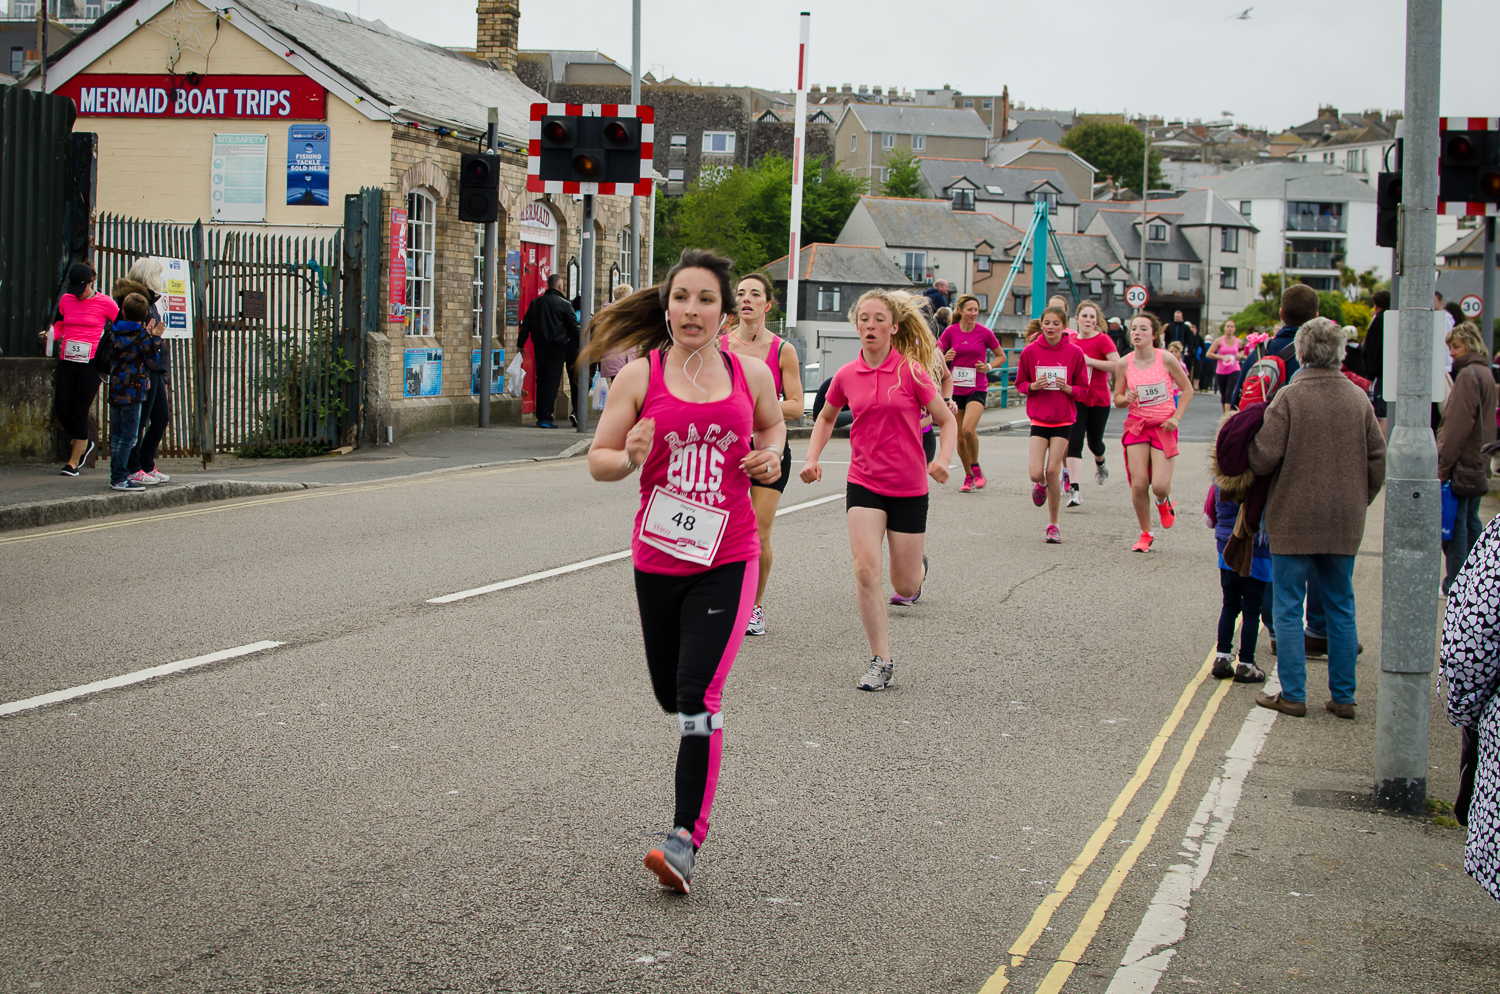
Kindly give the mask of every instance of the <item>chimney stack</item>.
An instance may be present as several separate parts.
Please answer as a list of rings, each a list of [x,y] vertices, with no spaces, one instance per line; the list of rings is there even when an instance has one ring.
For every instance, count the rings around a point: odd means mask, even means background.
[[[478,18],[477,48],[476,55],[482,61],[493,61],[503,70],[514,73],[518,64],[519,40],[518,35],[520,12],[518,0],[478,0],[477,14]]]

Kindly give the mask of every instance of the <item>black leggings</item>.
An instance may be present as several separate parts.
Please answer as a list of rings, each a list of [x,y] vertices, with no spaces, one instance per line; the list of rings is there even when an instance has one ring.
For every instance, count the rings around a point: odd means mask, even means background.
[[[142,470],[148,472],[155,471],[158,449],[169,424],[171,411],[169,393],[170,387],[164,372],[153,370],[149,372],[150,382],[148,396],[141,410],[142,435],[130,455],[127,470],[130,474]]]
[[[1242,575],[1234,570],[1220,568],[1220,574],[1223,599],[1218,627],[1217,652],[1227,654],[1231,652],[1237,618],[1243,617],[1239,660],[1254,665],[1259,631],[1259,624],[1267,582]]]
[[[100,385],[100,378],[90,363],[59,361],[55,379],[55,411],[57,420],[64,431],[74,440],[86,440],[89,436],[89,412],[96,398]]]
[[[1107,406],[1090,406],[1076,401],[1076,419],[1071,428],[1069,436],[1068,458],[1081,458],[1086,435],[1089,448],[1097,461],[1101,460],[1106,451],[1103,436],[1108,420],[1111,408]]]
[[[1221,397],[1222,404],[1233,407],[1233,391],[1238,379],[1238,373],[1216,373],[1218,391]]]
[[[722,689],[744,637],[759,575],[758,560],[720,565],[700,573],[677,576],[634,571],[647,662],[654,695],[665,712],[678,714],[682,734],[676,767],[674,827],[689,828],[695,848],[704,842],[717,785],[722,745],[722,730],[713,727],[720,713]],[[685,722],[690,717],[699,719],[690,730]]]

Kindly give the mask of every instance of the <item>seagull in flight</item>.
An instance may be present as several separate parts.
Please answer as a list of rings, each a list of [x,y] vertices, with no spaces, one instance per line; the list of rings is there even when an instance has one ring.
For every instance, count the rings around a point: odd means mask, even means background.
[[[1253,7],[1250,7],[1237,14],[1233,14],[1224,19],[1230,19],[1249,20]]]

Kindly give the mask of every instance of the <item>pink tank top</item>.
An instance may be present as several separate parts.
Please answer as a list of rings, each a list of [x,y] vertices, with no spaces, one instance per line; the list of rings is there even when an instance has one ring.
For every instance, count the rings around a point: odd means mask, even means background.
[[[690,575],[728,563],[759,559],[760,545],[757,523],[749,497],[750,479],[739,466],[753,444],[754,403],[738,355],[726,349],[720,353],[730,372],[732,385],[728,398],[699,404],[674,397],[665,384],[661,350],[651,350],[649,382],[640,417],[656,419],[653,446],[641,471],[641,501],[632,536],[633,565],[645,572],[670,575]],[[643,540],[641,530],[653,501],[687,501],[727,515],[712,563],[687,561]],[[672,508],[686,517],[698,517],[696,532],[701,536],[704,523],[720,518],[722,514],[697,514],[673,502]]]
[[[1126,421],[1136,421],[1148,427],[1160,425],[1175,415],[1176,406],[1173,400],[1173,384],[1164,366],[1162,349],[1154,349],[1154,360],[1151,366],[1145,370],[1137,369],[1134,351],[1126,356],[1126,383],[1128,388],[1136,390],[1139,396],[1129,407]]]
[[[772,373],[777,399],[785,399],[783,384],[783,375],[779,360],[780,353],[784,340],[777,335],[773,334],[769,351],[765,359]],[[732,332],[721,336],[721,343],[728,338]],[[726,347],[720,346],[725,352],[731,351]]]

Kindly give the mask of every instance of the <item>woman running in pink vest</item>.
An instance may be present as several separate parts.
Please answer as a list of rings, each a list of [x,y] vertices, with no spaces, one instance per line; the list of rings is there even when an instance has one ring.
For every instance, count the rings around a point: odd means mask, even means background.
[[[1180,420],[1195,392],[1181,361],[1160,347],[1161,327],[1155,315],[1144,312],[1132,318],[1129,330],[1133,351],[1120,359],[1115,377],[1115,406],[1128,409],[1122,437],[1134,508],[1142,532],[1132,551],[1149,552],[1155,537],[1150,530],[1150,500],[1153,493],[1162,528],[1170,530],[1175,520],[1175,508],[1170,496],[1174,463],[1178,452],[1177,437]],[[1174,406],[1173,386],[1181,393]]]

